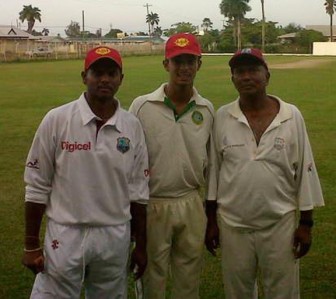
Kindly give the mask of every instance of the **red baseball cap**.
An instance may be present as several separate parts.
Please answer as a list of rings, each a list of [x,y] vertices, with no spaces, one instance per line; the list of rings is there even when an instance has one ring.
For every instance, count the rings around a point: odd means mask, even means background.
[[[201,48],[199,43],[195,35],[188,33],[180,33],[178,34],[173,35],[167,40],[165,48],[165,59],[169,59],[182,54],[191,54],[197,56],[201,56]]]
[[[91,65],[100,59],[105,58],[107,58],[113,60],[122,70],[122,59],[120,53],[116,50],[112,48],[104,46],[99,46],[88,51],[86,55],[84,67],[85,71],[89,69]]]
[[[268,70],[268,67],[266,62],[263,56],[262,51],[256,48],[247,48],[236,51],[235,53],[232,57],[229,62],[229,67],[230,65],[231,69],[235,67],[238,62],[242,61],[242,59],[245,59],[245,61],[252,60],[258,62],[262,65]]]

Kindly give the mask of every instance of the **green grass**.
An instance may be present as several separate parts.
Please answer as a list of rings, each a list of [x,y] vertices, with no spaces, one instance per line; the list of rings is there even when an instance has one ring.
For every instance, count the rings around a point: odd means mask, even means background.
[[[33,281],[33,275],[20,264],[24,226],[23,215],[24,194],[23,173],[26,156],[36,129],[44,114],[52,108],[77,98],[84,88],[80,75],[83,65],[83,61],[74,61],[36,62],[0,64],[0,188],[0,298],[11,299],[28,298]],[[329,299],[336,298],[336,240],[335,236],[336,228],[336,198],[335,175],[336,163],[335,155],[336,143],[336,105],[335,101],[336,87],[336,58],[311,57],[267,56],[271,71],[271,81],[269,87],[269,93],[277,95],[283,99],[298,106],[305,118],[325,196],[326,208],[316,209],[313,247],[308,255],[301,262],[301,290],[303,299]],[[135,97],[153,90],[166,80],[167,75],[162,66],[162,57],[158,56],[125,57],[124,62],[125,79],[118,95],[123,105],[126,109]],[[230,72],[227,66],[228,56],[204,57],[202,67],[197,77],[195,84],[202,95],[210,99],[216,108],[235,99],[237,95],[231,83]],[[214,258],[205,253],[205,264],[202,278],[201,299],[212,299],[224,298],[221,280],[220,257]],[[280,69],[275,67],[281,63],[295,62],[310,59],[329,62],[312,68]]]

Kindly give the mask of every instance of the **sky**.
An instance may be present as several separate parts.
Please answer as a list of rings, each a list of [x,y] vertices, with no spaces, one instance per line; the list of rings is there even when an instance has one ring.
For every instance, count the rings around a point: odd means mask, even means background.
[[[27,0],[23,1],[15,0],[0,0],[0,25],[10,25],[17,26],[19,14],[25,4],[41,9],[42,22],[35,22],[35,31],[40,31],[44,28],[48,28],[51,35],[58,35],[65,36],[64,29],[73,21],[78,22],[82,27],[82,11],[84,11],[84,21],[85,29],[94,33],[101,27],[104,36],[111,28],[121,30],[128,33],[147,32],[149,27],[146,22],[147,8],[149,12],[157,13],[160,19],[159,26],[163,29],[168,29],[174,24],[181,22],[189,22],[196,26],[200,26],[204,18],[209,18],[213,23],[213,29],[221,29],[226,20],[220,13],[219,6],[220,0],[142,0]],[[307,25],[329,25],[330,19],[325,10],[324,4],[325,0],[264,0],[266,20],[276,22],[284,27],[290,23],[294,23],[303,27]],[[252,10],[246,14],[247,18],[261,19],[261,0],[250,0],[249,4]],[[27,30],[27,22],[18,25],[22,30]]]

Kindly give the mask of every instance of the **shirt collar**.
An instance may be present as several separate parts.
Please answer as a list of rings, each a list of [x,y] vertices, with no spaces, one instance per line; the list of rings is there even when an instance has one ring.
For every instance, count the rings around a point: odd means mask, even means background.
[[[86,100],[84,93],[83,92],[78,100],[78,102],[79,108],[82,120],[84,126],[88,124],[92,121],[97,119],[101,119],[93,113],[91,109]],[[120,115],[121,109],[119,100],[117,100],[117,108],[113,116],[109,119],[107,121],[104,125],[109,125],[115,127],[120,133],[122,130],[122,123]]]
[[[148,98],[148,101],[164,102],[167,97],[164,90],[165,86],[169,83],[163,83],[153,94],[154,96]],[[193,94],[190,100],[189,99],[189,103],[194,102],[197,104],[195,105],[204,106],[208,106],[208,105],[204,99],[200,96],[196,88],[194,86],[193,89]]]
[[[274,124],[280,124],[285,121],[292,118],[293,114],[291,109],[290,108],[286,103],[276,96],[272,95],[267,95],[277,100],[279,102],[280,108],[278,113],[274,120]],[[245,122],[246,120],[245,116],[242,111],[239,104],[239,98],[237,98],[237,100],[229,107],[228,111],[233,117],[237,118],[240,122]]]

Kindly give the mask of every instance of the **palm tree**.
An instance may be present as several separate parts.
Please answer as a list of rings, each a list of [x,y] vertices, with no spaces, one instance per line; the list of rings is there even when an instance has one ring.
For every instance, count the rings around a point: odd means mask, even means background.
[[[330,18],[330,40],[332,43],[333,39],[333,15],[335,11],[336,7],[336,0],[326,0],[324,4],[326,9],[326,13],[329,14]]]
[[[241,50],[241,22],[247,12],[251,10],[251,8],[248,4],[250,0],[222,0],[222,1],[219,6],[221,12],[224,16],[229,18],[229,21],[233,21],[235,30],[234,35],[237,39],[237,48]]]
[[[45,28],[44,27],[41,33],[43,34],[41,35],[48,36],[50,32],[49,29]]]
[[[202,25],[201,25],[205,32],[206,32],[210,29],[211,29],[213,24],[209,18],[204,18],[202,22]]]
[[[261,0],[262,16],[262,50],[264,53],[265,49],[265,15],[264,4],[264,0]]]
[[[157,13],[150,12],[152,13],[147,14],[146,19],[146,23],[148,23],[150,25],[151,29],[149,33],[151,36],[151,32],[154,32],[154,25],[158,25],[159,23],[159,17]]]
[[[36,7],[32,7],[32,5],[25,5],[24,4],[23,9],[19,14],[19,18],[23,23],[26,19],[28,24],[28,28],[27,32],[31,34],[32,33],[35,22],[37,19],[40,23],[41,21],[41,13],[40,9]]]

